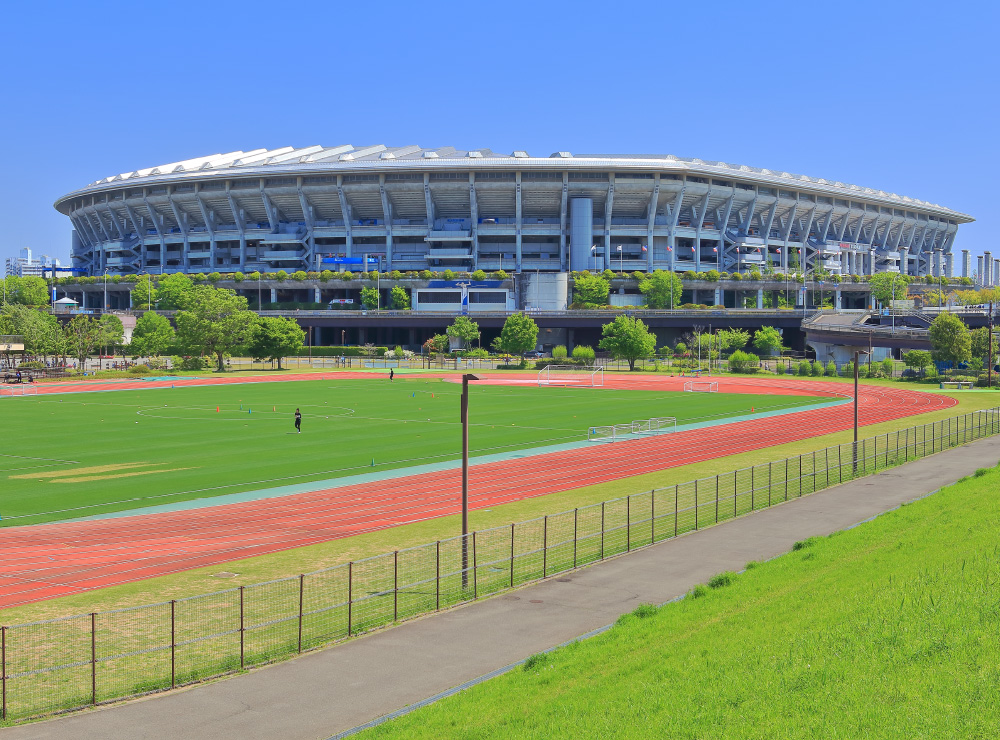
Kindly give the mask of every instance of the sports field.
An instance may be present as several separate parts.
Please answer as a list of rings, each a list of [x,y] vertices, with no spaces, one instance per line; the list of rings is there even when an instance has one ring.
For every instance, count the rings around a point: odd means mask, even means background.
[[[405,467],[454,461],[460,452],[459,385],[437,379],[398,377],[392,384],[383,376],[372,380],[321,380],[286,383],[257,383],[33,396],[3,401],[5,440],[0,456],[1,526],[32,524],[322,480]],[[483,385],[474,386],[470,408],[470,447],[472,456],[511,453],[551,445],[586,442],[588,427],[670,415],[684,424],[809,405],[830,399],[803,395],[698,394],[649,390]],[[302,434],[296,433],[292,420],[296,407],[303,413]]]

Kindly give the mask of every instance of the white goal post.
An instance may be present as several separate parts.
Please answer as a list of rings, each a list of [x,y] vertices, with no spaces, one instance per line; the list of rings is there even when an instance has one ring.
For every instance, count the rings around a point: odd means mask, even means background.
[[[588,431],[588,441],[618,440],[645,434],[655,434],[667,432],[672,432],[676,430],[676,417],[655,417],[650,419],[640,420],[635,420],[630,423],[590,427]]]
[[[604,366],[549,365],[538,372],[538,386],[553,385],[568,385],[597,387],[604,385]]]
[[[686,392],[718,392],[718,382],[712,381],[687,381],[684,385],[683,390]]]
[[[0,397],[7,396],[13,397],[14,396],[37,395],[37,391],[36,386],[32,383],[25,383],[21,384],[0,385]]]

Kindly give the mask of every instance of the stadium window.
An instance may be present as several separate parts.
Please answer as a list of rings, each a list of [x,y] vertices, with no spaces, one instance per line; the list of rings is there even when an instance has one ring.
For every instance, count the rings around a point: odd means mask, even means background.
[[[689,176],[685,179],[689,182],[698,183],[708,183],[708,180],[705,178],[693,176]]]
[[[796,195],[794,192],[782,190],[779,190],[779,196],[783,198],[795,199]]]
[[[461,293],[456,291],[418,291],[418,303],[423,304],[459,304],[461,301]]]
[[[758,194],[763,195],[771,196],[775,195],[775,190],[771,188],[763,187],[758,187]]]
[[[727,187],[732,187],[732,182],[725,180],[719,180],[713,179],[710,183],[716,186]]]

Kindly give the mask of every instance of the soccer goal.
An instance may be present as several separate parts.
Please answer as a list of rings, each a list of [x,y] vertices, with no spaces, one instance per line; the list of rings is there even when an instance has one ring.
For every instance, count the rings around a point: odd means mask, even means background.
[[[718,382],[710,381],[687,381],[684,385],[683,390],[686,392],[718,392]]]
[[[599,441],[623,439],[638,435],[671,432],[676,430],[676,417],[657,417],[652,419],[640,420],[635,420],[630,423],[590,427],[588,431],[588,441]]]
[[[0,397],[7,396],[12,396],[37,395],[37,389],[33,383],[23,384],[0,385]]]
[[[553,385],[568,385],[597,387],[604,385],[604,366],[548,365],[538,373],[538,386]]]

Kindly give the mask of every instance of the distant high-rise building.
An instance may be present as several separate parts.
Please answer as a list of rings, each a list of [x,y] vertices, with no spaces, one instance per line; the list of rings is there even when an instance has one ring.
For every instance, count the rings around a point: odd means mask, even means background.
[[[6,258],[5,265],[6,276],[26,277],[31,276],[43,277],[43,268],[51,269],[56,268],[57,275],[61,274],[68,275],[72,273],[67,270],[60,271],[61,264],[59,259],[44,255],[40,255],[38,259],[33,259],[31,248],[21,248],[17,257]]]

